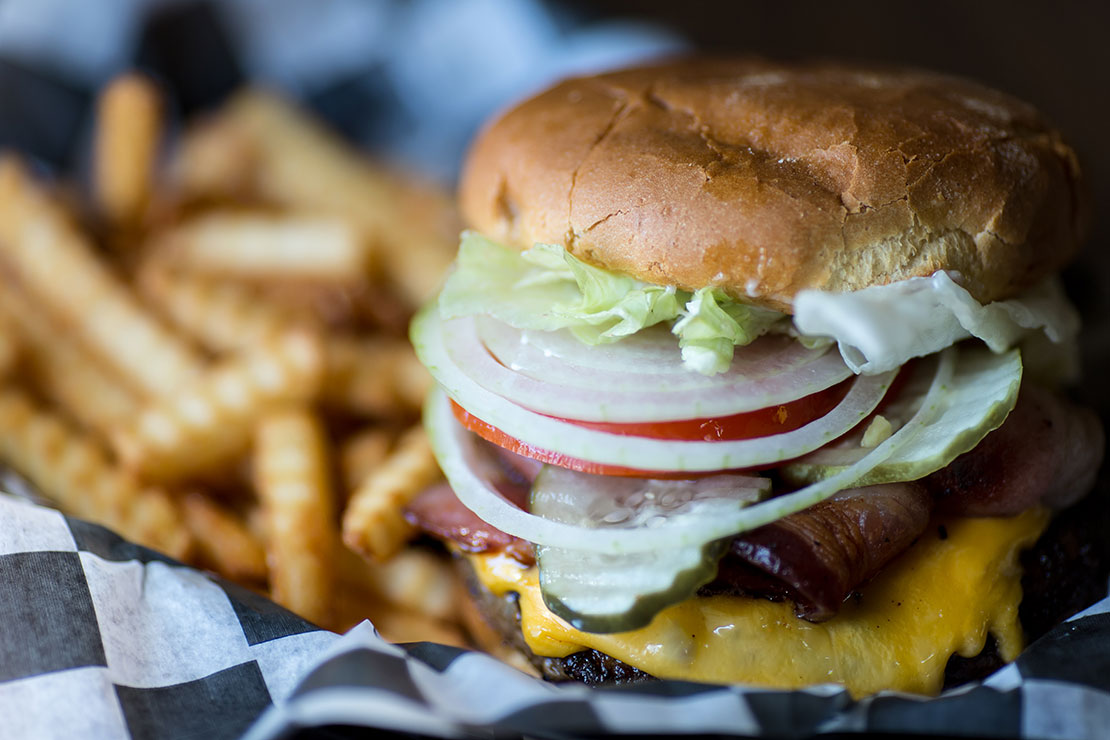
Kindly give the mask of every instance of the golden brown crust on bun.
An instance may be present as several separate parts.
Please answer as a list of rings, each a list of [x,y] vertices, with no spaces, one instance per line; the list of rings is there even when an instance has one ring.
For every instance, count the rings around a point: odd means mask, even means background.
[[[524,249],[536,242],[562,244],[581,259],[652,282],[693,289],[713,284],[755,303],[788,310],[796,291],[810,288],[844,292],[948,269],[961,273],[963,283],[982,303],[1010,296],[1056,270],[1074,254],[1083,234],[1078,192],[1079,171],[1073,152],[1034,109],[1008,96],[960,79],[921,71],[826,64],[779,64],[756,60],[687,60],[658,66],[566,81],[509,111],[485,130],[471,151],[461,182],[460,202],[471,225],[494,239]]]

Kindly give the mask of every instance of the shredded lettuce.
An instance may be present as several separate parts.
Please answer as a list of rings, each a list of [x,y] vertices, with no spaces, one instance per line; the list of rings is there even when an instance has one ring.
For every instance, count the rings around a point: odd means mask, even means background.
[[[812,290],[802,291],[794,299],[794,323],[802,334],[827,336],[837,341],[846,363],[857,373],[877,374],[900,366],[913,357],[925,356],[972,336],[979,338],[994,352],[1002,352],[1028,339],[1031,334],[1042,332],[1054,344],[1067,346],[1078,332],[1078,316],[1055,279],[1048,279],[1018,297],[985,305],[979,303],[945,271],[938,271],[929,277],[913,278],[882,286],[874,286],[850,293],[830,293]]]
[[[512,250],[473,232],[464,232],[455,271],[450,275],[439,298],[439,310],[445,319],[485,313],[519,329],[548,330],[567,329],[582,342],[593,345],[615,341],[660,322],[673,322],[673,331],[678,337],[684,363],[693,370],[709,375],[722,372],[729,367],[735,346],[747,344],[769,330],[789,325],[781,313],[744,304],[711,287],[691,293],[671,287],[649,284],[587,264],[566,252],[562,245],[538,244],[522,253]]]
[[[679,339],[684,365],[708,376],[724,372],[732,361],[734,347],[749,344],[784,318],[782,313],[735,302],[716,288],[703,288],[695,292],[687,304],[685,313],[674,325],[672,331]]]
[[[982,306],[945,271],[845,294],[803,290],[794,299],[794,317],[739,301],[710,286],[693,292],[650,284],[585,263],[558,245],[538,244],[521,253],[468,230],[463,234],[456,266],[439,297],[439,309],[444,318],[488,314],[516,328],[549,331],[565,329],[587,345],[613,342],[659,323],[669,323],[678,340],[684,365],[707,376],[726,371],[737,346],[747,345],[765,332],[784,333],[813,348],[836,341],[846,363],[857,373],[878,374],[900,366],[912,358],[931,354],[969,337],[977,337],[996,353],[1020,344],[1027,349],[1050,341],[1058,351],[1038,352],[1051,360],[1035,374],[1067,379],[1075,363],[1068,363],[1078,328],[1078,317],[1056,280],[1050,279],[1015,298]]]

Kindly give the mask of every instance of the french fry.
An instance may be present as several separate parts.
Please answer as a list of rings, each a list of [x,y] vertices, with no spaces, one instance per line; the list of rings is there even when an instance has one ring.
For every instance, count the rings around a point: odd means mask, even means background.
[[[395,609],[383,609],[379,612],[370,616],[380,635],[386,640],[396,643],[407,643],[425,641],[434,642],[445,645],[465,648],[470,646],[457,624],[433,618],[418,612],[412,612]]]
[[[178,327],[212,352],[236,351],[262,343],[298,327],[314,327],[315,321],[309,314],[284,307],[263,298],[250,286],[176,270],[151,262],[140,268],[140,285],[145,295]]]
[[[248,92],[180,138],[167,167],[155,172],[163,124],[157,90],[149,81],[131,74],[113,83],[101,97],[92,163],[92,195],[108,241],[127,268],[116,272],[71,215],[84,212],[86,191],[60,183],[43,188],[13,157],[0,154],[0,462],[22,472],[37,490],[66,512],[106,524],[123,535],[260,590],[324,627],[341,630],[370,617],[387,638],[464,644],[459,587],[447,565],[426,550],[403,548],[414,531],[402,518],[403,505],[440,476],[419,427],[397,436],[416,417],[430,379],[401,335],[414,306],[435,290],[455,251],[458,218],[445,192],[383,171],[325,131],[308,116],[269,95]],[[323,404],[335,429],[349,429],[354,417],[373,422],[331,446],[308,404]],[[346,537],[361,553],[344,546],[335,510],[354,491],[343,518]],[[337,492],[328,477],[333,471],[345,481]],[[172,499],[161,485],[180,488]],[[241,498],[251,486],[256,500]]]
[[[412,548],[403,550],[387,561],[381,563],[369,561],[345,547],[340,547],[336,560],[337,578],[343,589],[360,590],[369,594],[373,601],[383,603],[438,619],[448,620],[458,617],[459,582],[448,559],[424,549]]]
[[[14,386],[0,387],[0,457],[32,482],[42,494],[73,515],[106,525],[128,538],[179,558],[183,557],[189,552],[191,537],[179,524],[179,515],[173,501],[160,489],[143,487],[111,462],[105,450],[89,437],[83,435],[56,415],[37,406],[26,391]]]
[[[173,152],[168,169],[171,187],[187,199],[197,200],[240,199],[251,190],[256,168],[257,153],[255,147],[243,130],[223,117],[216,116],[189,127]]]
[[[94,194],[101,210],[110,221],[118,225],[131,225],[140,219],[151,197],[153,171],[158,152],[163,125],[161,96],[152,81],[141,75],[129,74],[116,78],[102,93],[99,100],[94,145]]]
[[[333,507],[323,433],[319,423],[311,413],[297,408],[269,413],[259,422],[255,439],[255,471],[256,485],[266,520],[267,552],[271,573],[272,595],[277,602],[315,622],[325,624],[330,620],[334,553],[338,542],[333,519]]]
[[[20,351],[20,340],[17,335],[17,331],[13,323],[7,316],[0,314],[0,379],[4,379],[12,373],[16,366]]]
[[[173,394],[201,372],[202,360],[185,342],[157,322],[139,306],[133,295],[95,256],[89,241],[69,223],[65,216],[29,178],[16,161],[9,157],[0,159],[0,262],[7,266],[24,290],[122,378],[128,386],[156,396]]]
[[[166,235],[176,263],[185,269],[206,274],[249,280],[305,281],[344,286],[357,284],[367,277],[369,253],[362,242],[360,234],[346,222],[331,217],[213,211],[186,222]]]
[[[359,226],[367,234],[377,238],[382,264],[389,280],[401,287],[410,305],[420,305],[438,285],[442,272],[455,256],[458,225],[446,198],[430,207],[422,196],[403,197],[406,187],[370,164],[305,114],[275,96],[255,91],[239,95],[230,105],[226,115],[257,146],[258,158],[255,185],[265,198],[306,211],[338,215]]]
[[[384,563],[367,563],[369,567],[368,577],[378,593],[387,601],[402,608],[438,619],[448,620],[457,616],[457,580],[448,561],[424,550],[412,548],[401,551]]]
[[[359,487],[352,496],[342,519],[343,541],[353,550],[379,561],[384,561],[395,555],[414,534],[413,527],[403,518],[402,509],[410,500],[440,477],[440,472],[422,427],[416,425],[401,437],[395,450]]]
[[[253,582],[263,582],[268,574],[263,544],[235,514],[204,495],[193,492],[181,498],[181,506],[187,529],[191,532],[200,555],[217,572],[233,580]]]
[[[152,480],[176,480],[210,471],[245,451],[249,444],[255,420],[264,413],[286,404],[310,400],[317,394],[323,372],[323,354],[317,334],[295,330],[224,361],[170,398],[151,401],[136,417],[114,431],[111,437],[116,452],[128,468]]]
[[[0,278],[0,307],[10,319],[19,333],[27,355],[26,371],[38,390],[51,400],[63,407],[84,428],[105,436],[112,427],[135,413],[139,405],[138,399],[113,377],[81,346],[67,334],[58,330],[46,316],[36,310],[15,286]]]
[[[345,485],[345,490],[353,491],[385,460],[395,440],[395,432],[387,427],[370,427],[351,436],[342,443],[339,454],[340,467]]]
[[[332,335],[325,340],[327,374],[324,390],[325,402],[371,416],[384,417],[414,414],[421,406],[432,381],[426,370],[420,363],[408,342],[398,339],[380,337],[361,339]]]

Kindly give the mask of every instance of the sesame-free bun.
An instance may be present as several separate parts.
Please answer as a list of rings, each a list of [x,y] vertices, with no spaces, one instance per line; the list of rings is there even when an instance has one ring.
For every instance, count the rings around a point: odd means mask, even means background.
[[[1082,231],[1078,169],[1073,152],[1033,108],[1013,98],[965,80],[921,71],[834,64],[780,64],[756,60],[684,60],[664,65],[568,80],[510,110],[485,129],[472,148],[462,176],[460,197],[464,215],[476,230],[521,250],[537,242],[561,244],[583,260],[651,282],[693,289],[712,284],[754,303],[789,310],[794,294],[806,288],[847,291],[945,270],[958,271],[962,283],[982,303],[1010,296],[1059,268],[1076,252]]]

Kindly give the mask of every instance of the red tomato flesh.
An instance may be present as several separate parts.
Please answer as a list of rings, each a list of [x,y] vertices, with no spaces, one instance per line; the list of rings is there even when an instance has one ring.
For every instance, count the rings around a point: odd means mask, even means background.
[[[661,422],[629,423],[603,422],[589,422],[571,419],[559,419],[586,428],[616,434],[673,440],[702,441],[728,441],[749,439],[792,431],[825,415],[843,399],[851,385],[850,379],[830,388],[785,404],[724,417]],[[521,455],[576,471],[603,475],[682,479],[717,474],[722,470],[703,473],[650,471],[589,461],[540,448],[520,440],[483,421],[452,401],[453,414],[465,428],[492,443]]]

